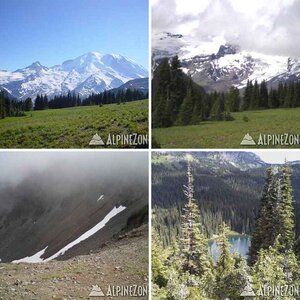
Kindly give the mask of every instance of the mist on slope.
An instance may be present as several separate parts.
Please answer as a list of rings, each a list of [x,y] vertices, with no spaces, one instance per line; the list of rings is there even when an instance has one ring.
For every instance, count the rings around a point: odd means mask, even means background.
[[[119,195],[121,201],[122,195],[127,198],[131,193],[133,198],[137,194],[143,194],[147,193],[148,177],[148,155],[144,152],[139,152],[135,153],[131,152],[71,152],[1,152],[0,157],[0,215],[10,210],[18,203],[22,201],[27,201],[29,205],[33,203],[37,203],[46,209],[48,207],[53,207],[55,203],[59,203],[67,198],[69,202],[78,198],[85,199],[87,201],[96,202],[100,195],[104,194],[105,200],[109,200],[109,194]]]

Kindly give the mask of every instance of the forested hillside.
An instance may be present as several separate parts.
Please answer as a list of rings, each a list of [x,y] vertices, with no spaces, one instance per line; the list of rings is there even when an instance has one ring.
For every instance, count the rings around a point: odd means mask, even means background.
[[[94,93],[83,99],[77,94],[69,92],[65,95],[57,95],[52,99],[48,99],[48,95],[38,94],[33,102],[32,98],[28,98],[23,101],[18,101],[14,99],[11,99],[4,94],[4,91],[0,91],[0,119],[7,117],[12,117],[25,116],[25,112],[35,110],[56,109],[83,106],[88,106],[97,105],[101,106],[115,103],[119,104],[144,99],[148,97],[148,93],[145,93],[137,89],[129,89],[123,90],[105,91],[101,93]]]
[[[258,208],[259,202],[263,189],[266,173],[266,169],[269,165],[264,163],[252,154],[245,152],[243,157],[237,158],[233,163],[233,157],[227,157],[223,155],[217,155],[210,152],[204,152],[202,153],[192,153],[193,161],[191,166],[193,171],[195,182],[195,198],[200,208],[201,219],[203,223],[206,233],[210,236],[219,230],[219,226],[223,221],[227,224],[231,226],[231,229],[240,233],[246,233],[251,234],[254,229],[254,221]],[[185,153],[154,153],[152,157],[152,205],[154,212],[153,224],[160,234],[165,245],[169,245],[172,241],[180,232],[180,213],[185,201],[185,197],[181,188],[186,184],[186,173],[187,163],[185,157]],[[300,190],[299,186],[300,176],[300,163],[295,162],[291,165],[292,171],[292,180],[293,192],[295,200],[296,216],[296,220],[300,220]],[[300,222],[296,222],[296,226],[298,235],[300,232]]]
[[[154,72],[152,88],[153,102],[152,100],[153,123],[153,127],[164,127],[190,125],[196,125],[203,121],[230,121],[234,120],[230,112],[236,112],[254,110],[259,110],[279,108],[291,108],[300,107],[300,82],[297,80],[292,80],[288,82],[279,82],[278,86],[271,88],[264,79],[260,84],[257,80],[253,81],[248,80],[247,85],[242,90],[234,86],[224,92],[213,92],[207,93],[202,87],[198,85],[188,76],[183,72],[181,64],[177,56],[170,59],[166,58],[162,60]]]
[[[154,205],[152,248],[152,299],[157,300],[181,300],[185,299],[196,300],[219,300],[262,299],[271,300],[284,298],[292,300],[298,299],[299,291],[293,288],[299,285],[300,278],[299,267],[299,247],[300,239],[296,240],[294,198],[292,191],[291,167],[288,163],[276,166],[267,165],[250,153],[210,152],[202,154],[181,153],[178,157],[174,154],[154,154],[154,163],[159,165],[166,164],[164,175],[170,177],[174,174],[182,173],[181,168],[185,169],[185,179],[182,183],[180,179],[175,182],[170,190],[180,188],[184,197],[180,204],[181,208],[177,210],[177,220],[173,219],[174,223],[159,227],[158,222],[159,217],[161,222],[166,221],[167,210],[171,216],[171,220],[176,214],[172,207],[165,210],[164,220],[159,213],[164,210],[158,205]],[[239,204],[249,202],[244,199],[243,195],[248,193],[243,182],[247,179],[240,173],[251,170],[260,170],[260,173],[247,172],[251,188],[259,193],[259,203],[252,204],[252,212],[255,207],[255,219],[247,219],[251,225],[244,228],[251,231],[251,245],[246,259],[238,249],[233,254],[230,240],[230,236],[235,229],[232,220],[242,219],[242,212],[249,209],[250,203],[244,206]],[[198,193],[196,187],[202,178],[199,173],[209,177],[219,177],[218,186],[207,182]],[[169,241],[164,237],[169,233],[164,229],[179,224],[180,230],[178,236]],[[214,260],[210,248],[209,239],[213,233],[219,252],[218,257]],[[221,203],[218,211],[207,203],[203,204],[204,194],[209,194],[213,200]],[[235,181],[234,177],[243,177],[242,181]],[[209,193],[210,189],[215,189],[217,193]],[[234,195],[230,190],[236,191],[240,196]],[[212,221],[214,219],[219,223],[217,227]],[[256,187],[253,183],[257,177]],[[162,179],[162,190],[165,183]],[[240,174],[234,170],[239,168]],[[155,183],[161,182],[159,178]],[[254,198],[256,193],[251,193]],[[225,199],[229,207],[228,211]],[[152,196],[157,197],[157,193]]]

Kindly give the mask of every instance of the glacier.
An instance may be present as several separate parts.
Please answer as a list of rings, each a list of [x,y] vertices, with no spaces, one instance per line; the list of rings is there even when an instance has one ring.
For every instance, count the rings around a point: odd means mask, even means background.
[[[37,94],[45,94],[52,99],[55,95],[66,94],[70,91],[74,92],[84,98],[93,93],[99,93],[113,88],[117,88],[128,81],[134,79],[148,77],[148,72],[143,66],[124,56],[116,54],[101,54],[97,52],[89,52],[76,58],[65,61],[60,65],[49,67],[44,66],[37,61],[24,68],[13,71],[0,70],[0,88],[4,89],[10,93],[15,99],[23,100],[28,97],[35,98]]]

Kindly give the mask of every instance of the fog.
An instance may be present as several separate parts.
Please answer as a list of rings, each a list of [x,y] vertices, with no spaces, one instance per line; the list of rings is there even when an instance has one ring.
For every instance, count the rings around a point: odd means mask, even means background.
[[[290,56],[300,58],[300,1],[292,0],[255,0],[251,1],[229,0],[163,0],[165,1],[152,0],[152,33],[156,34],[164,32],[179,33],[183,34],[191,39],[195,45],[201,45],[201,42],[211,40],[216,36],[222,36],[226,42],[240,46],[244,50],[251,51],[255,51],[266,54]]]
[[[77,197],[86,197],[95,202],[101,194],[110,193],[116,195],[128,192],[144,190],[144,194],[148,187],[148,153],[144,152],[126,152],[122,151],[108,152],[71,152],[67,151],[59,152],[29,152],[0,152],[0,216],[4,210],[8,210],[18,201],[39,201],[44,202],[42,205],[45,206],[45,202],[49,202],[59,201],[64,198]]]

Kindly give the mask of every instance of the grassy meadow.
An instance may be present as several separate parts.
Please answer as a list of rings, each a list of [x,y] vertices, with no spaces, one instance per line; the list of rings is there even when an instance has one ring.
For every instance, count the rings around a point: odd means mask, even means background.
[[[177,126],[166,128],[156,128],[152,129],[152,135],[161,148],[249,148],[289,148],[294,147],[299,148],[299,145],[289,146],[274,145],[264,146],[259,145],[255,146],[241,146],[240,144],[245,134],[249,133],[257,144],[260,133],[265,134],[282,134],[286,133],[295,134],[300,134],[300,108],[292,108],[290,109],[274,109],[253,111],[249,111],[233,113],[234,121],[209,121],[203,122],[198,125],[184,126]]]
[[[92,147],[88,145],[94,134],[98,133],[105,142],[109,134],[129,134],[133,133],[140,134],[148,134],[148,100],[142,100],[123,104],[112,104],[101,106],[84,106],[68,108],[26,112],[26,116],[22,117],[8,117],[0,120],[0,148],[87,148]],[[127,147],[120,145],[118,147]]]

